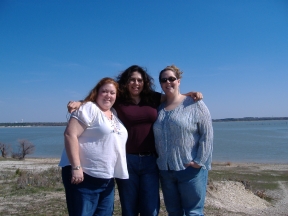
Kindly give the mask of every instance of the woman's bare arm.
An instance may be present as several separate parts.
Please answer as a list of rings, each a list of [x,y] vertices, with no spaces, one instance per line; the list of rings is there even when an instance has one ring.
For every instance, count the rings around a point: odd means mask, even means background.
[[[76,170],[71,169],[72,174],[71,183],[76,184],[80,183],[84,180],[83,171],[81,167],[79,152],[79,148],[78,137],[82,134],[85,129],[85,126],[76,119],[71,117],[64,133],[64,139],[66,152],[70,163],[72,167],[76,167],[80,166],[80,168]]]

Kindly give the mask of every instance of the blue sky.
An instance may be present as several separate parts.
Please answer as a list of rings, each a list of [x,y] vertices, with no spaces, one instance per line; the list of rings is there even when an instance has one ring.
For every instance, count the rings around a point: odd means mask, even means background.
[[[204,95],[204,100],[210,111],[213,119],[245,117],[288,117],[288,107],[288,1],[284,0],[192,0],[188,1],[156,0],[83,1],[65,0],[60,1],[28,0],[0,0],[0,122],[43,122],[57,122],[66,121],[66,105],[69,100],[78,100],[83,99],[100,78],[107,76],[114,77],[130,65],[135,64],[146,67],[150,75],[155,78],[156,90],[161,91],[157,79],[159,71],[168,65],[175,64],[184,71],[180,92],[201,91]]]

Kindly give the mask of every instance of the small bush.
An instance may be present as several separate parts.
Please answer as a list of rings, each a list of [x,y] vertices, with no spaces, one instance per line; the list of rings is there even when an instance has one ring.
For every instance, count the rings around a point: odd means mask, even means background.
[[[265,190],[257,190],[254,194],[263,199],[266,199],[267,197],[266,193],[265,195]]]
[[[18,168],[15,172],[16,175],[21,175],[21,170]]]
[[[252,187],[250,181],[243,180],[239,181],[244,185],[245,189],[252,190]]]
[[[230,162],[226,162],[226,166],[231,166],[233,164]]]
[[[58,184],[62,184],[62,180],[61,175],[60,168],[53,168],[55,167],[48,169],[41,172],[23,171],[18,171],[19,176],[17,180],[17,184],[16,188],[18,189],[22,189],[33,186],[34,187],[45,187],[47,188],[52,187]]]
[[[23,159],[20,153],[13,152],[12,151],[11,156],[13,159],[18,159],[19,160]]]
[[[217,190],[217,189],[213,183],[214,182],[210,179],[208,179],[208,181],[207,185],[210,190]]]

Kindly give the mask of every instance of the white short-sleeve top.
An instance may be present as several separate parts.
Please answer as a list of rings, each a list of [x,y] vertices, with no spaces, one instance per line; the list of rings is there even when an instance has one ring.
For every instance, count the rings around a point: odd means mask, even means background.
[[[87,126],[83,133],[78,137],[79,145],[79,152],[82,170],[87,174],[94,177],[107,179],[110,178],[116,178],[125,179],[129,178],[126,159],[126,143],[128,136],[127,130],[126,129],[117,117],[117,113],[113,108],[111,109],[113,114],[112,120],[108,119],[95,103],[91,102],[87,102],[76,111],[72,113],[71,117],[75,118]],[[62,167],[70,165],[65,149],[64,148],[59,165]]]

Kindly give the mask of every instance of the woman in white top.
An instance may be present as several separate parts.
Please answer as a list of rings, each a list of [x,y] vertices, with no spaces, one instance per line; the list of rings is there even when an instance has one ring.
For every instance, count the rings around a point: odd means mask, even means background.
[[[125,146],[128,134],[126,129],[117,117],[117,113],[112,107],[116,99],[118,84],[112,78],[103,78],[91,91],[84,101],[85,103],[77,111],[73,112],[64,134],[65,140],[65,147],[59,164],[62,168],[62,177],[66,195],[67,206],[69,215],[103,215],[108,216],[113,214],[114,192],[114,178],[127,179],[129,178],[126,161]]]

